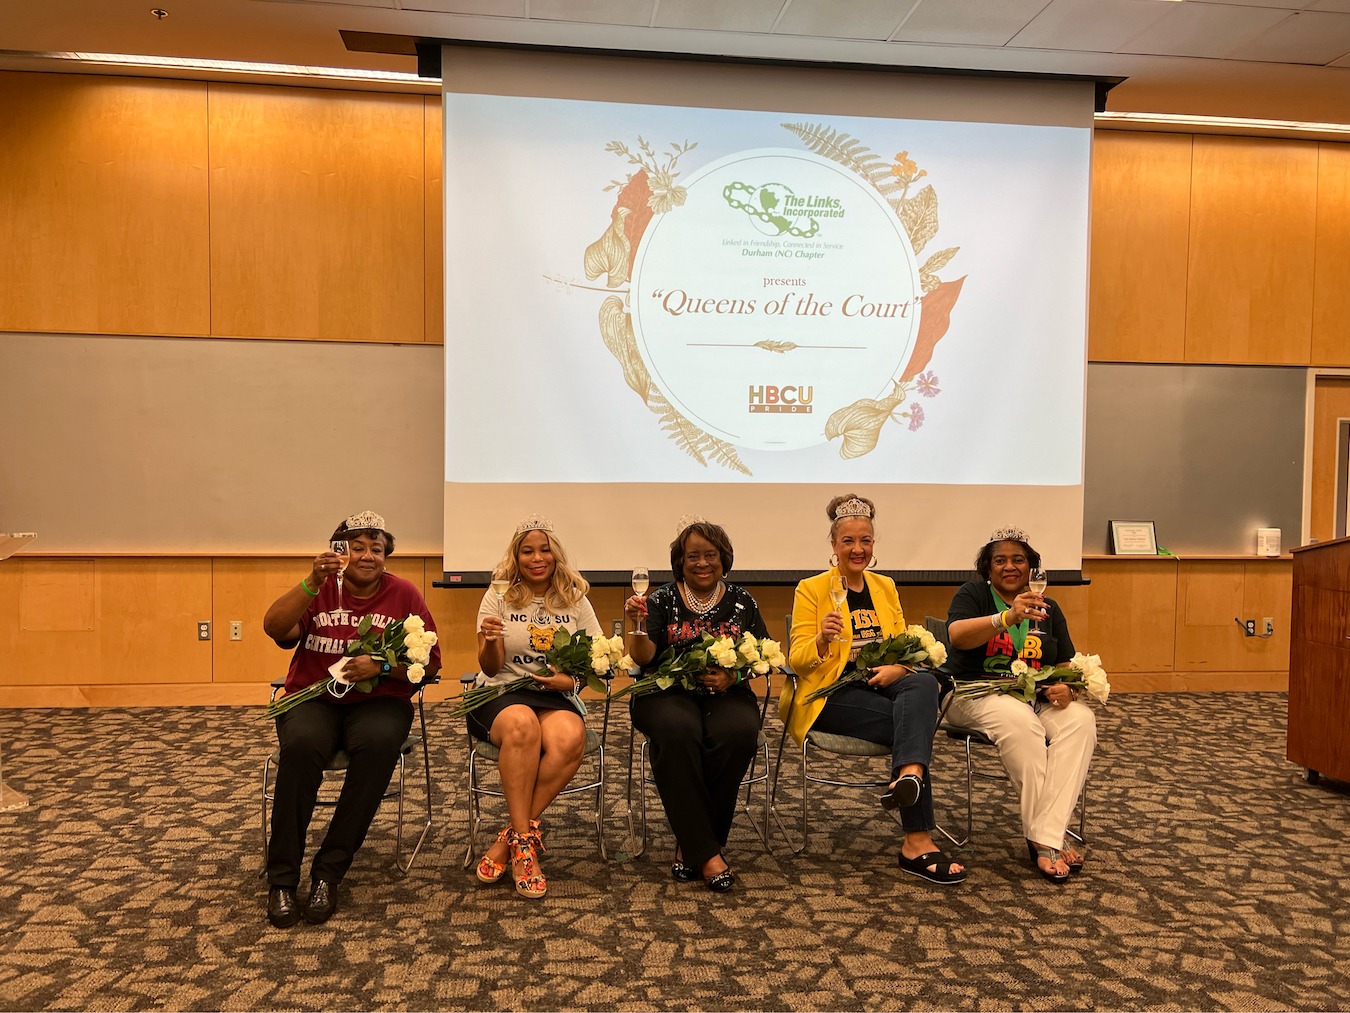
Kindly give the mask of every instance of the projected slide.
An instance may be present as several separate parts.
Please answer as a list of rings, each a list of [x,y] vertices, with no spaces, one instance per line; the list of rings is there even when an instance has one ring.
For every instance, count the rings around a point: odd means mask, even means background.
[[[1076,127],[872,118],[446,93],[446,530],[465,519],[448,501],[481,485],[492,496],[536,504],[556,493],[575,509],[589,485],[946,487],[956,497],[1018,487],[1073,490],[1046,500],[1080,526],[1087,229],[1090,130]]]

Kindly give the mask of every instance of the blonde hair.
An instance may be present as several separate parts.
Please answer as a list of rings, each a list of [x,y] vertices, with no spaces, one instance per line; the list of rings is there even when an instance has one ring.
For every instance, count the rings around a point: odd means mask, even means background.
[[[551,586],[544,595],[545,604],[552,609],[565,609],[576,605],[590,591],[590,585],[571,565],[566,552],[557,535],[549,531],[542,531],[548,541],[555,565]],[[520,547],[526,537],[539,529],[534,528],[514,534],[503,557],[494,570],[494,577],[502,576],[511,583],[503,602],[519,608],[532,600],[533,594],[521,578],[518,561]]]
[[[869,499],[862,497],[850,492],[836,496],[829,502],[826,508],[827,517],[831,520],[831,526],[829,532],[829,541],[834,541],[839,525],[842,521],[858,519],[867,520],[872,527],[876,513],[875,504]],[[866,517],[859,514],[847,514],[842,517],[837,516],[837,512],[840,505],[851,500],[857,500],[866,505],[869,513]]]

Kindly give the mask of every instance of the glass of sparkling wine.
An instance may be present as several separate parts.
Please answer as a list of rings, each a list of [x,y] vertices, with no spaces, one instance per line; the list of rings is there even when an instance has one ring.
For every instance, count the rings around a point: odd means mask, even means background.
[[[1030,590],[1039,595],[1043,595],[1048,585],[1048,574],[1043,568],[1034,568],[1030,570],[1028,586]],[[1040,635],[1046,632],[1039,628],[1039,615],[1034,620],[1028,632]]]
[[[340,557],[339,569],[336,575],[336,582],[339,605],[340,602],[345,571],[349,561],[349,541],[344,539],[339,539],[330,541],[330,550]]]
[[[836,610],[843,614],[843,608],[847,598],[847,589],[842,576],[837,575],[830,577],[829,594],[830,598],[834,604]]]
[[[504,621],[505,615],[504,600],[504,596],[510,585],[508,580],[504,576],[494,573],[490,583],[490,589],[497,596],[498,610]]]
[[[649,570],[645,567],[635,567],[632,573],[631,584],[636,595],[645,596],[650,586]],[[644,630],[644,621],[640,617],[636,624],[636,633]]]

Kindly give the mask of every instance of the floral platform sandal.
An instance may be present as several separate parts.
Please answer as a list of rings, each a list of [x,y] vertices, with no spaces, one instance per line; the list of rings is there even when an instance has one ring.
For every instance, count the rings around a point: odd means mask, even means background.
[[[507,866],[505,862],[498,862],[490,858],[491,846],[480,860],[476,869],[476,877],[481,883],[490,884],[498,882],[504,876]],[[510,828],[509,824],[499,832],[493,845],[507,843]]]
[[[492,884],[497,882],[504,876],[510,857],[510,850],[508,846],[507,862],[498,862],[489,857],[491,846],[489,852],[484,854],[476,868],[476,876],[479,881],[486,884]],[[530,824],[531,830],[539,840],[539,851],[547,851],[542,842],[541,821],[531,819]],[[509,824],[499,832],[493,845],[507,843],[510,828]]]
[[[542,847],[537,831],[533,830],[526,834],[521,834],[513,829],[508,829],[507,840],[511,853],[512,869],[517,893],[532,899],[542,897],[546,893],[548,885],[538,863],[538,854]]]

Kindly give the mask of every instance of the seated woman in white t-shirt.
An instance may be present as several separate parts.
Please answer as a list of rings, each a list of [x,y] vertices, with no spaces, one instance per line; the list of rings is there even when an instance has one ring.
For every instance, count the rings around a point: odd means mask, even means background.
[[[539,821],[544,811],[574,776],[584,755],[585,731],[579,695],[582,685],[571,676],[555,673],[534,677],[539,688],[507,693],[471,712],[467,718],[470,733],[499,747],[498,768],[511,821],[477,864],[478,881],[492,884],[503,878],[509,861],[517,893],[533,898],[544,896],[548,884],[538,861],[542,846]],[[600,625],[586,596],[590,585],[571,565],[548,520],[533,514],[520,524],[493,576],[509,582],[502,599],[489,589],[478,611],[478,685],[499,685],[543,670],[545,654],[558,628],[600,636]]]

